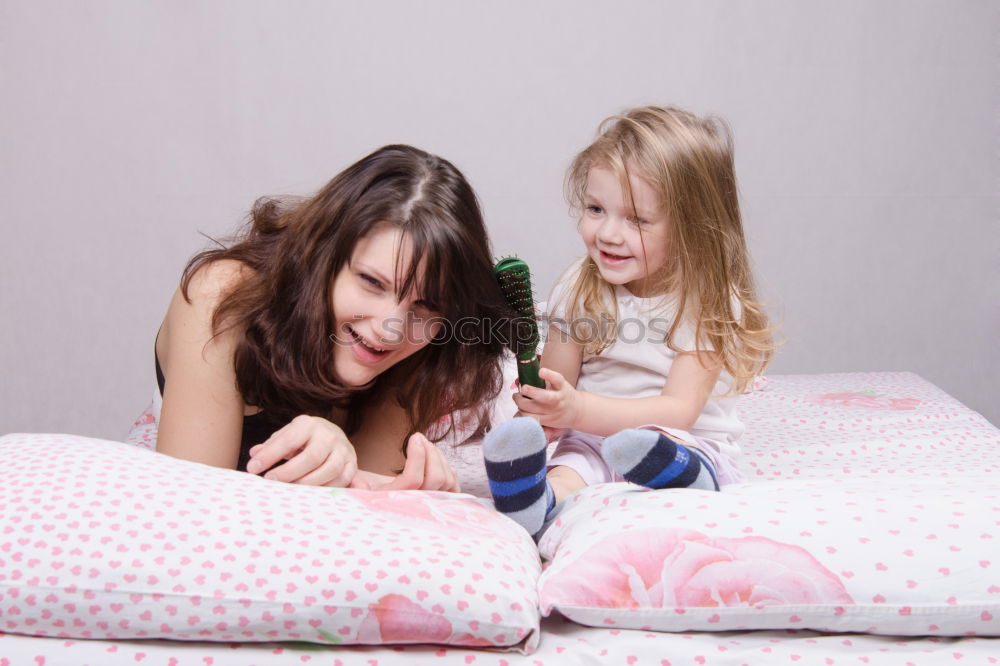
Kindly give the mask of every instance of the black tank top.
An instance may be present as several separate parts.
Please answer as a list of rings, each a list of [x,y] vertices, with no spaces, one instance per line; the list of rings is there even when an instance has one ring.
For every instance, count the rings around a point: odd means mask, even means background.
[[[286,424],[270,420],[263,411],[252,415],[244,416],[243,421],[241,442],[238,462],[236,470],[245,471],[250,458],[249,452],[250,448],[265,441],[276,431]],[[155,368],[160,394],[162,398],[165,385],[165,378],[159,362],[158,355],[154,349]]]

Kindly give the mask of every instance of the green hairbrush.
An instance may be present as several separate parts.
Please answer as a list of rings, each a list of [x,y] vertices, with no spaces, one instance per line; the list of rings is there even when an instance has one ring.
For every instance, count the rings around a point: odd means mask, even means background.
[[[511,329],[512,339],[508,341],[508,346],[514,353],[517,358],[518,376],[521,386],[526,384],[545,389],[545,382],[539,378],[539,363],[537,352],[539,341],[538,325],[535,316],[535,309],[529,268],[524,261],[516,257],[509,257],[500,260],[494,267],[494,273],[504,298],[518,316]]]

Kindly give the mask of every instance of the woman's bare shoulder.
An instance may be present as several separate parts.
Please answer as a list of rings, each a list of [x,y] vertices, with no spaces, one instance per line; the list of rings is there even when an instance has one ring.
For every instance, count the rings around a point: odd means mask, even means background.
[[[210,262],[198,267],[191,275],[185,287],[179,285],[172,298],[161,326],[157,348],[164,355],[169,356],[171,352],[167,348],[176,335],[183,332],[185,338],[200,340],[202,344],[216,338],[213,318],[216,310],[227,295],[249,276],[250,270],[244,263],[234,260],[224,259]]]
[[[185,295],[188,302],[192,303],[196,301],[213,306],[217,305],[222,299],[251,275],[251,269],[243,262],[233,259],[218,259],[201,265],[190,275]]]

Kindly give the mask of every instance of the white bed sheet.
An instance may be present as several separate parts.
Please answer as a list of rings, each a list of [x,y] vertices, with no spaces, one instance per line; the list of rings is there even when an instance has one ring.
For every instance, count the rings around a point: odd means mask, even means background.
[[[508,652],[424,646],[370,647],[331,647],[316,645],[280,643],[230,644],[159,641],[86,641],[0,635],[0,653],[10,666],[134,666],[138,664],[161,666],[288,666],[299,663],[314,666],[410,666],[428,664],[443,666],[648,666],[752,666],[778,664],[809,666],[867,665],[872,666],[938,666],[945,664],[984,666],[1000,663],[1000,639],[960,638],[897,639],[893,637],[852,634],[819,634],[807,631],[773,631],[675,634],[588,628],[554,616],[542,622],[542,639],[536,653],[527,656]]]
[[[1000,638],[965,637],[901,638],[858,634],[823,634],[807,631],[772,631],[674,634],[584,627],[555,615],[542,621],[542,638],[537,652],[527,656],[509,652],[429,646],[332,647],[290,643],[260,644],[187,643],[166,641],[85,641],[0,634],[0,666],[109,665],[139,664],[231,666],[308,664],[390,666],[420,664],[530,665],[631,664],[726,666],[766,664],[870,664],[875,665],[1000,664]],[[912,373],[855,373],[771,377],[759,389],[741,399],[739,410],[747,425],[742,465],[750,483],[763,483],[796,479],[886,478],[919,484],[921,478],[957,476],[956,481],[978,477],[996,489],[1000,475],[1000,430],[933,385]],[[459,447],[462,465],[472,474],[480,455],[474,447]]]

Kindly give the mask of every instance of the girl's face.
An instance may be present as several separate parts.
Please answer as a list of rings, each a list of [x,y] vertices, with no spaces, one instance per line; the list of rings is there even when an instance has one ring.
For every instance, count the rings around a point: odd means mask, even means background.
[[[363,386],[394,365],[425,347],[440,330],[443,324],[435,305],[425,301],[420,293],[421,285],[417,284],[401,301],[397,299],[396,279],[398,265],[404,275],[413,258],[411,241],[398,226],[383,225],[358,241],[350,260],[336,276],[331,293],[335,323],[334,344],[334,362],[337,375],[349,386]],[[421,276],[426,267],[421,267]]]
[[[593,165],[589,170],[583,199],[584,209],[579,228],[589,254],[598,267],[602,277],[610,284],[624,285],[637,296],[649,296],[655,277],[668,261],[667,240],[668,224],[658,193],[644,180],[632,175],[629,180],[633,202],[629,201],[628,193],[623,189],[619,177],[612,170]]]

